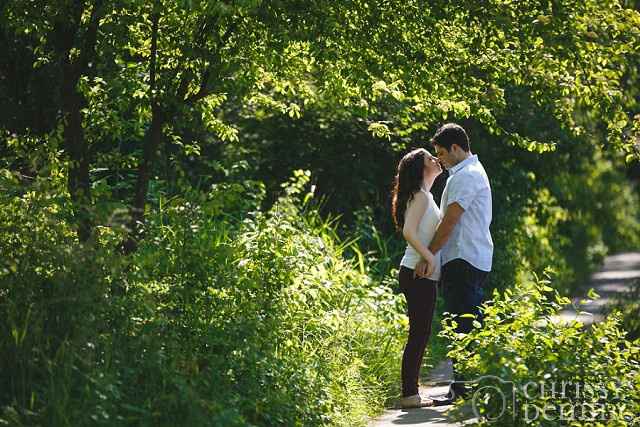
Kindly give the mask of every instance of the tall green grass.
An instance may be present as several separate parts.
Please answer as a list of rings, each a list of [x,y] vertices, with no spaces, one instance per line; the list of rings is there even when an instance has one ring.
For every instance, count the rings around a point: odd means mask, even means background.
[[[307,173],[298,173],[283,189],[283,195],[268,212],[258,209],[265,190],[257,183],[220,185],[207,192],[186,192],[184,197],[160,200],[151,213],[139,250],[131,257],[121,257],[115,249],[124,231],[116,221],[100,227],[95,243],[84,246],[78,243],[66,220],[70,214],[59,200],[37,192],[10,196],[0,208],[2,267],[0,274],[0,335],[0,423],[12,425],[365,425],[369,416],[381,411],[385,402],[398,393],[400,360],[407,324],[402,300],[385,285],[366,274],[366,256],[359,262],[345,255],[347,244],[336,237],[335,226],[320,217],[306,193]]]

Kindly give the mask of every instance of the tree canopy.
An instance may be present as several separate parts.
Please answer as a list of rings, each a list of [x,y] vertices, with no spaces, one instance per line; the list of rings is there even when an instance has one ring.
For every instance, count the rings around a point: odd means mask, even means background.
[[[528,1],[445,2],[403,1],[183,1],[84,1],[58,0],[47,2],[3,1],[0,36],[6,54],[0,69],[2,151],[5,165],[21,171],[24,177],[53,175],[65,178],[80,241],[91,241],[95,225],[112,218],[114,209],[126,209],[128,235],[120,245],[125,254],[135,250],[142,234],[150,187],[174,193],[190,169],[215,168],[222,151],[210,148],[232,144],[249,153],[261,129],[251,124],[286,116],[290,129],[304,117],[325,128],[327,123],[345,123],[364,128],[395,152],[426,139],[436,124],[449,119],[467,120],[502,145],[533,153],[576,150],[570,145],[583,144],[623,154],[629,162],[639,157],[638,56],[640,40],[640,12],[619,1],[600,0],[532,2]],[[309,150],[303,135],[295,135],[290,151]]]

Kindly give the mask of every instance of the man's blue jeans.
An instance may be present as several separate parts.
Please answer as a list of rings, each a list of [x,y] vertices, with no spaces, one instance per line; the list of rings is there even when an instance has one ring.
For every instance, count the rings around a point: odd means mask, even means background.
[[[440,286],[440,290],[445,302],[445,311],[454,314],[460,315],[469,313],[475,315],[477,320],[482,323],[483,318],[480,310],[480,306],[483,302],[484,292],[483,288],[487,279],[488,272],[480,270],[476,268],[468,262],[462,259],[454,259],[443,265]],[[461,333],[469,333],[473,328],[472,324],[474,319],[457,317],[455,320],[457,324],[456,332]],[[463,380],[456,371],[454,366],[454,380],[459,381]]]

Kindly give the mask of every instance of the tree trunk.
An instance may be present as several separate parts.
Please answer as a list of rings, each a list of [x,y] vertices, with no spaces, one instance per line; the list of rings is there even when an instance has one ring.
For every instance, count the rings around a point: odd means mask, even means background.
[[[154,106],[152,113],[152,118],[151,125],[146,135],[143,153],[143,158],[138,168],[138,173],[133,201],[130,211],[131,218],[129,226],[129,233],[127,238],[123,244],[123,250],[125,254],[134,252],[142,235],[142,224],[144,220],[145,207],[154,160],[163,138],[162,129],[165,122],[164,115],[159,106]]]
[[[91,197],[88,148],[84,136],[84,130],[82,126],[82,120],[81,109],[84,102],[83,96],[76,89],[78,79],[73,76],[70,64],[65,64],[62,88],[62,108],[64,120],[64,147],[69,160],[69,166],[67,186],[74,206],[74,213],[78,227],[78,237],[81,242],[87,241],[91,236],[93,227],[90,210],[91,202]]]
[[[131,218],[128,235],[121,247],[126,255],[136,250],[143,231],[141,227],[144,219],[144,213],[150,178],[155,157],[162,140],[162,128],[166,119],[163,111],[159,104],[157,92],[155,93],[157,73],[156,74],[159,14],[157,9],[152,16],[151,52],[149,66],[149,91],[151,103],[152,117],[151,124],[146,134],[143,151],[143,157],[138,168],[138,174],[133,202],[130,208],[130,214]]]
[[[95,59],[95,50],[100,17],[104,14],[103,5],[103,0],[98,0],[93,3],[88,24],[85,31],[81,33],[82,23],[81,16],[86,12],[85,5],[82,1],[77,1],[69,5],[68,18],[59,20],[54,25],[54,39],[58,42],[53,46],[61,64],[62,73],[61,96],[61,107],[63,122],[63,129],[64,147],[69,164],[67,187],[71,197],[75,218],[78,228],[78,236],[81,243],[89,240],[92,234],[93,226],[91,211],[91,186],[89,172],[90,164],[89,151],[86,141],[83,127],[81,110],[86,104],[85,98],[78,90],[78,84],[82,75],[86,75],[89,69],[89,63]],[[72,53],[75,47],[80,54],[73,59]]]

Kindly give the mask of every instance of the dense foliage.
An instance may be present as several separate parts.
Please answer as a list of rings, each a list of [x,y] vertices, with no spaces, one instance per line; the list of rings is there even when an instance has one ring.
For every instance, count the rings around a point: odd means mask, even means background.
[[[624,160],[615,153],[604,154],[585,139],[576,139],[557,129],[557,136],[564,141],[553,153],[538,154],[505,144],[503,140],[490,135],[475,121],[466,121],[473,152],[478,154],[486,169],[492,186],[494,217],[491,230],[495,243],[494,269],[490,281],[492,287],[505,288],[532,272],[551,267],[557,272],[554,286],[566,291],[583,281],[607,252],[625,250],[640,247],[640,203],[637,192],[626,178]],[[346,236],[357,235],[365,249],[372,251],[370,256],[388,267],[397,263],[404,248],[402,240],[395,237],[390,212],[390,186],[400,154],[382,141],[367,134],[366,129],[343,121],[326,125],[312,117],[294,122],[276,118],[250,124],[251,135],[245,137],[242,144],[220,147],[219,154],[237,174],[265,182],[269,193],[277,189],[277,183],[286,178],[285,171],[295,168],[312,169],[317,192],[325,198],[323,212],[340,213]],[[444,173],[435,183],[434,193],[437,201],[447,179]],[[540,112],[540,127],[553,122]]]
[[[484,326],[474,320],[475,329],[469,334],[456,334],[455,329],[456,318],[450,318],[443,332],[452,342],[449,353],[466,376],[480,425],[518,426],[529,425],[556,426],[562,425],[615,426],[634,425],[640,412],[640,341],[627,341],[625,331],[621,328],[619,313],[610,315],[604,322],[594,325],[585,332],[580,322],[558,323],[552,319],[570,299],[561,296],[549,286],[549,280],[538,280],[523,283],[503,293],[495,292],[491,301],[484,305]]]
[[[114,196],[131,209],[130,234],[124,248],[134,251],[149,189],[162,176],[172,191],[189,165],[185,158],[199,158],[206,147],[240,140],[243,119],[261,120],[281,113],[295,119],[308,111],[321,114],[318,125],[340,119],[363,122],[375,136],[394,138],[391,147],[402,148],[424,137],[440,119],[472,119],[501,144],[544,153],[583,136],[591,145],[620,147],[632,159],[637,148],[634,139],[638,124],[634,66],[638,56],[640,14],[616,1],[595,0],[576,2],[454,2],[310,2],[214,1],[92,2],[57,0],[41,5],[35,2],[3,1],[0,36],[8,54],[3,64],[0,94],[5,101],[0,129],[5,137],[1,150],[12,166],[30,177],[46,166],[37,161],[61,150],[67,165],[68,183],[81,240],[89,239],[94,225],[93,206],[111,195],[94,192],[95,172],[120,189]],[[574,138],[569,142],[558,131]],[[599,138],[589,139],[598,130]]]
[[[640,316],[637,315],[640,313],[640,280],[636,280],[631,286],[629,291],[619,296],[619,297],[611,306],[607,307],[607,311],[612,312],[621,312],[622,320],[622,325],[625,331],[628,331],[628,339],[640,339]]]
[[[302,210],[301,188],[307,178],[302,172],[270,211],[260,211],[255,204],[264,195],[259,185],[216,186],[199,199],[193,195],[161,200],[150,218],[145,242],[128,261],[113,255],[120,231],[116,224],[99,229],[98,241],[90,247],[76,242],[58,202],[31,192],[4,199],[1,210],[2,254],[11,254],[0,276],[2,332],[0,336],[2,422],[14,425],[121,425],[125,424],[182,425],[310,425],[323,424],[352,425],[364,423],[372,407],[379,407],[396,390],[403,333],[407,323],[400,301],[384,284],[370,280],[355,263],[341,257],[345,247],[337,240],[333,228],[308,205]],[[108,290],[124,287],[122,296]]]

